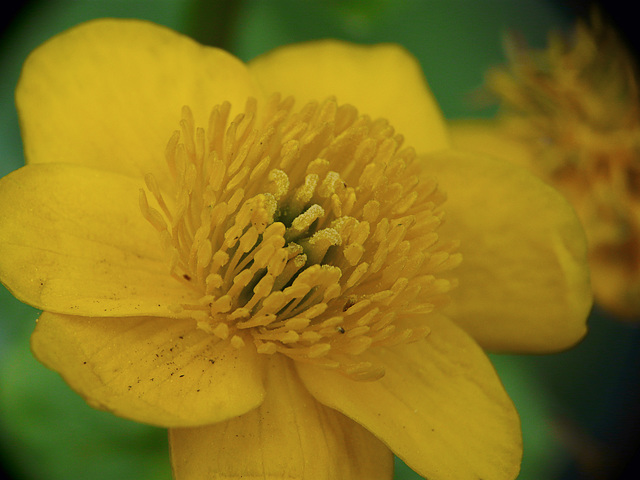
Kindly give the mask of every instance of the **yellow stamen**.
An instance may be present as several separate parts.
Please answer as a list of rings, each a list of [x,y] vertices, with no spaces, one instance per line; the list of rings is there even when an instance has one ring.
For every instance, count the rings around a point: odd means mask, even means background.
[[[385,120],[371,120],[349,105],[338,106],[334,99],[306,104],[299,112],[293,114],[293,100],[274,96],[260,115],[256,101],[250,98],[244,112],[229,122],[230,105],[226,103],[213,108],[206,131],[197,127],[189,107],[183,109],[180,130],[170,138],[166,151],[168,171],[175,183],[175,197],[168,202],[152,174],[145,177],[146,189],[158,207],[150,207],[144,190],[139,197],[142,214],[160,233],[170,258],[173,277],[203,292],[198,305],[178,305],[173,310],[176,315],[196,318],[198,327],[235,348],[255,347],[258,353],[268,355],[277,353],[337,370],[358,380],[378,379],[384,372],[380,367],[357,359],[368,348],[418,340],[428,333],[415,311],[431,311],[442,303],[455,283],[437,275],[456,266],[461,259],[452,246],[440,242],[436,231],[443,217],[440,207],[445,199],[434,181],[421,175],[422,162],[411,148],[402,148],[402,139]],[[402,318],[402,330],[394,322]]]

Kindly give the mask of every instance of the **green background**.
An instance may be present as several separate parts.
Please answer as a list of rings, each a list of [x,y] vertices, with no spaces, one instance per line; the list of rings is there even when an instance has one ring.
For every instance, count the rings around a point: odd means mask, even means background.
[[[0,49],[0,176],[23,165],[19,127],[12,96],[23,61],[31,50],[53,35],[85,20],[102,17],[146,18],[194,37],[203,43],[224,47],[245,61],[282,44],[319,38],[334,37],[362,43],[391,42],[401,43],[417,57],[447,118],[491,115],[494,109],[474,103],[472,94],[482,83],[484,70],[503,61],[502,40],[506,32],[518,32],[533,46],[543,46],[548,30],[569,28],[575,12],[564,2],[537,0],[386,0],[359,1],[281,0],[214,1],[196,0],[29,1],[3,29]],[[551,356],[491,356],[522,417],[525,448],[521,480],[550,480],[635,478],[622,469],[636,449],[639,399],[640,332],[636,324],[625,324],[596,310],[591,315],[589,336],[574,350]],[[4,288],[0,286],[0,461],[15,478],[56,480],[171,479],[165,430],[135,424],[90,408],[57,377],[34,360],[27,342],[39,312],[16,301]],[[395,479],[418,479],[417,475],[398,461]]]

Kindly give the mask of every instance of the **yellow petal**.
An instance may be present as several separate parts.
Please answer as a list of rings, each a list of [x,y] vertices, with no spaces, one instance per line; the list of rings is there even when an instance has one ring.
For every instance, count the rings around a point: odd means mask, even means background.
[[[342,412],[362,425],[384,442],[417,473],[431,480],[450,479],[462,480],[473,479],[512,480],[518,475],[522,449],[518,416],[486,355],[469,336],[444,317],[432,315],[424,320],[432,330],[426,339],[400,347],[371,349],[362,355],[363,360],[383,365],[387,372],[380,380],[369,382],[357,382],[335,372],[311,365],[297,364],[297,368],[304,383],[315,398],[326,405]]]
[[[257,92],[243,63],[224,51],[200,45],[188,38],[159,25],[137,20],[100,19],[82,24],[53,38],[34,51],[25,63],[15,96],[28,163],[55,162],[72,162],[140,177],[152,170],[162,185],[160,174],[166,170],[163,153],[168,140],[174,130],[178,129],[182,105],[189,105],[194,113],[196,124],[206,126],[211,107],[226,100],[230,101],[237,112],[243,108],[247,97]]]
[[[357,45],[334,40],[324,40],[282,47],[252,60],[249,64],[250,71],[268,93],[281,92],[284,96],[293,95],[300,106],[311,100],[321,101],[330,96],[335,96],[339,103],[351,103],[362,113],[374,118],[385,117],[396,130],[405,137],[406,144],[415,148],[419,152],[427,152],[447,148],[448,142],[441,112],[425,80],[418,61],[400,46],[391,44],[369,46]]]
[[[635,318],[640,308],[640,283],[636,275],[636,266],[629,259],[631,255],[622,248],[612,248],[607,242],[600,248],[602,242],[601,231],[609,238],[609,232],[614,232],[619,228],[623,231],[627,231],[627,227],[615,226],[617,221],[615,214],[605,220],[606,215],[601,214],[595,222],[593,214],[599,211],[592,201],[599,196],[592,192],[587,191],[589,182],[577,174],[573,178],[569,175],[549,174],[548,166],[544,167],[536,154],[542,151],[542,145],[537,145],[533,140],[525,141],[513,135],[514,127],[520,125],[512,120],[470,120],[450,122],[452,143],[454,148],[483,153],[523,166],[556,186],[575,207],[583,222],[590,243],[590,261],[592,288],[597,303],[621,317]]]
[[[560,194],[525,170],[509,163],[481,156],[451,152],[447,154],[434,155],[427,160],[449,198],[445,204],[446,220],[440,231],[443,237],[460,239],[463,262],[453,273],[459,278],[460,287],[453,291],[449,311],[450,317],[486,349],[516,352],[549,352],[570,347],[586,334],[586,319],[592,303],[586,256],[586,239],[579,221],[573,210]]]
[[[259,406],[264,397],[262,378],[255,349],[248,347],[235,349],[227,342],[216,342],[213,336],[195,328],[194,321],[154,317],[98,318],[66,316],[44,312],[40,317],[31,339],[32,350],[38,359],[48,367],[59,372],[68,384],[93,406],[132,420],[165,427],[198,425],[222,421],[245,413]]]
[[[170,441],[173,469],[176,480],[242,479],[247,480],[324,480],[329,479],[352,480],[390,480],[393,475],[393,456],[387,447],[359,425],[341,414],[318,403],[304,388],[289,361],[283,357],[275,356],[270,361],[267,378],[267,394],[264,402],[259,408],[239,417],[223,423],[197,428],[178,428],[170,430]]]
[[[530,169],[532,165],[532,149],[526,147],[524,142],[515,140],[512,136],[508,135],[504,125],[500,121],[483,119],[467,119],[448,122],[449,135],[453,149],[479,153],[507,160],[511,163]]]
[[[169,273],[169,264],[161,247],[159,234],[144,218],[139,207],[139,183],[122,175],[103,172],[76,165],[54,164],[40,164],[23,167],[0,180],[0,279],[18,299],[40,309],[62,313],[92,316],[170,315],[169,306],[197,302],[198,294],[171,277]]]

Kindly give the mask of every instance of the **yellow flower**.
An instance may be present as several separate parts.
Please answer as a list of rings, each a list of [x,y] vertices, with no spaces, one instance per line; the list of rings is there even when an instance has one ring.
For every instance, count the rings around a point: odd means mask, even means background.
[[[569,347],[583,337],[590,299],[583,233],[570,207],[556,192],[522,169],[496,161],[449,151],[444,124],[415,60],[397,45],[358,46],[336,41],[321,41],[281,48],[245,65],[222,50],[204,47],[165,28],[139,21],[100,20],[81,25],[48,41],[28,58],[16,93],[28,165],[0,180],[0,279],[21,300],[43,310],[32,338],[32,351],[92,405],[130,419],[170,428],[172,462],[176,479],[234,478],[391,479],[393,451],[417,472],[431,479],[513,479],[519,468],[521,445],[518,415],[481,347],[506,351],[548,352]]]
[[[487,86],[500,100],[501,109],[498,117],[490,121],[458,121],[452,123],[452,141],[456,147],[486,153],[518,163],[530,169],[562,192],[574,206],[587,233],[594,294],[598,303],[618,315],[632,318],[640,315],[640,102],[634,62],[613,29],[594,16],[592,25],[578,22],[573,39],[567,41],[558,35],[551,35],[547,49],[531,50],[513,43],[509,49],[509,65],[488,71]]]

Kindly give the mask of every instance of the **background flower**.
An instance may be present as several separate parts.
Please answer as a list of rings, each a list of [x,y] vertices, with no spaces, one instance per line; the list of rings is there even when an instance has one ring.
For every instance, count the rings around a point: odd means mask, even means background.
[[[545,49],[532,49],[517,38],[509,37],[507,44],[508,63],[487,71],[486,89],[499,103],[499,114],[492,120],[465,120],[452,122],[451,134],[454,142],[459,148],[481,151],[521,164],[563,193],[575,208],[587,234],[593,291],[598,304],[625,320],[640,320],[640,200],[638,179],[640,174],[640,99],[638,92],[637,66],[628,49],[612,26],[595,12],[588,21],[578,21],[569,35],[551,32]]]
[[[35,2],[4,35],[1,54],[2,176],[22,165],[20,140],[12,98],[19,69],[28,52],[52,35],[84,20],[105,16],[146,18],[195,36],[199,41],[225,46],[245,60],[281,44],[328,36],[363,42],[394,41],[403,44],[418,56],[441,106],[450,118],[471,114],[465,94],[481,83],[484,69],[501,61],[501,28],[519,29],[533,45],[542,45],[549,28],[568,26],[567,11],[553,1],[525,0],[516,2],[456,0],[344,2],[287,0],[230,2],[186,1],[89,1]],[[37,312],[16,302],[3,290],[0,314],[0,447],[3,455],[20,478],[169,478],[165,431],[137,425],[91,409],[54,374],[35,362],[28,350],[28,340]],[[493,358],[523,419],[525,454],[521,479],[589,478],[572,474],[584,465],[575,461],[586,456],[594,466],[607,458],[608,447],[623,455],[624,425],[630,423],[629,406],[637,416],[639,358],[637,331],[632,327],[616,325],[597,312],[591,319],[590,336],[571,352],[542,358],[499,356]],[[418,478],[399,463],[396,478]]]

